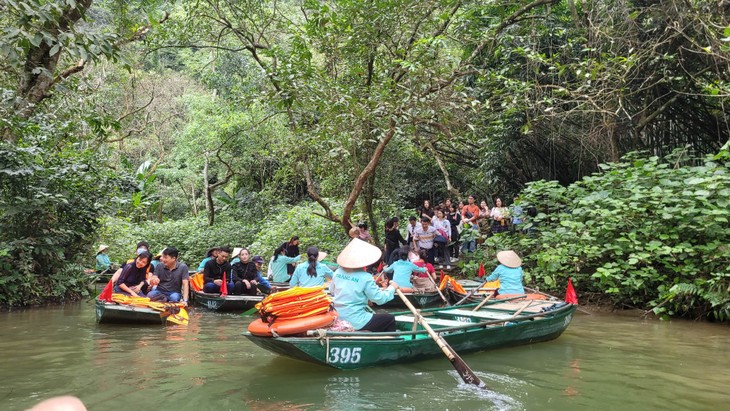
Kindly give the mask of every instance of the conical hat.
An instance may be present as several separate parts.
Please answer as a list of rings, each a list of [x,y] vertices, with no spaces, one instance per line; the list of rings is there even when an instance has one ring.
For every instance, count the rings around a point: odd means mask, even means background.
[[[97,254],[109,248],[107,245],[102,244],[98,247],[97,252]]]
[[[233,250],[232,254],[231,256],[235,258],[236,257],[238,257],[243,248],[244,247],[235,247]]]
[[[340,267],[353,269],[366,267],[378,261],[382,254],[381,250],[377,247],[357,238],[353,238],[350,242],[342,251],[338,256],[336,261]]]
[[[326,252],[320,251],[318,253],[317,261],[321,261],[320,262],[326,258],[328,254]]]
[[[510,268],[516,268],[521,266],[522,262],[521,258],[512,250],[504,250],[506,251],[501,251],[497,253],[497,258],[500,263]]]

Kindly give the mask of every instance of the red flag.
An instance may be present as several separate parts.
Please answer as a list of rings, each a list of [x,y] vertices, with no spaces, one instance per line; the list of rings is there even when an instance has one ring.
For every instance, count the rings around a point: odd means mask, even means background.
[[[99,294],[98,299],[100,301],[112,301],[113,286],[111,278],[101,293]]]
[[[479,268],[478,271],[477,276],[480,278],[484,276],[485,275],[485,271],[483,263],[481,263]]]
[[[221,288],[220,286],[221,291],[220,295],[223,296],[229,295],[228,294],[226,277],[226,273],[224,272],[222,276],[222,283]]]
[[[383,268],[383,264],[382,260],[381,260],[377,268],[376,272],[380,273],[380,271],[381,273]]]
[[[570,278],[569,277],[568,281],[565,298],[565,301],[570,304],[578,304],[577,296],[572,283],[572,279]]]

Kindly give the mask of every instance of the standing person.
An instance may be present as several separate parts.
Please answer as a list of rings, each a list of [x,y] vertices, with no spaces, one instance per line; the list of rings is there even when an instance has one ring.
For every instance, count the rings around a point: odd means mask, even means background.
[[[272,278],[273,282],[288,282],[290,278],[287,267],[292,263],[299,261],[300,256],[298,255],[291,257],[285,255],[285,250],[286,242],[275,249],[273,258],[271,261],[270,265],[272,272]]]
[[[332,282],[332,290],[334,297],[334,306],[339,314],[339,318],[349,322],[357,330],[377,332],[386,331],[396,331],[395,317],[388,313],[381,313],[375,314],[368,306],[368,300],[381,305],[393,299],[398,285],[393,281],[384,289],[380,289],[375,282],[372,275],[363,269],[381,259],[382,253],[380,249],[359,239],[352,239],[349,243],[337,257],[337,262],[340,267],[335,271]]]
[[[359,234],[358,238],[369,243],[373,244],[373,240],[368,230],[367,224],[365,222],[362,222],[358,223]]]
[[[148,288],[146,281],[147,275],[149,271],[152,256],[148,251],[143,251],[134,259],[132,263],[126,264],[119,277],[114,284],[113,292],[128,295],[135,297],[144,297]]]
[[[298,261],[300,254],[299,247],[300,241],[298,236],[292,236],[289,241],[282,244],[286,257],[297,257],[297,259],[292,263],[287,264],[286,268],[288,276],[292,275],[295,269],[296,261]]]
[[[521,231],[523,222],[524,222],[523,217],[523,209],[519,203],[519,199],[515,196],[513,199],[513,203],[510,211],[511,219],[511,232],[513,233],[517,231]]]
[[[226,247],[222,247],[218,251],[216,258],[208,261],[205,265],[203,271],[204,284],[203,291],[207,293],[220,293],[223,285],[224,277],[227,284],[227,288],[233,288],[234,284],[232,281],[231,270],[231,266],[228,260],[230,253],[230,249]]]
[[[487,277],[486,281],[493,281],[500,280],[500,287],[498,290],[498,295],[511,294],[524,294],[524,289],[522,284],[523,272],[521,265],[522,262],[519,256],[512,250],[505,250],[497,253],[497,259],[500,263],[491,274]]]
[[[507,221],[508,217],[507,209],[503,206],[501,198],[496,198],[495,203],[495,207],[492,208],[490,215],[493,219],[492,226],[492,233],[500,233],[506,231],[508,228]]]
[[[490,217],[490,210],[487,204],[486,200],[481,200],[479,208],[479,215],[478,222],[481,232],[487,233],[490,225],[489,219]]]
[[[422,206],[417,209],[418,214],[420,219],[426,218],[430,221],[434,215],[434,210],[429,199],[425,199]]]
[[[409,244],[413,244],[414,240],[415,230],[418,226],[417,222],[418,220],[415,216],[411,216],[410,218],[409,216],[409,222],[406,228],[408,233],[407,237],[407,241]]]
[[[439,255],[440,259],[440,268],[444,268],[445,264],[447,269],[451,270],[451,261],[449,251],[449,243],[451,239],[451,225],[448,219],[445,218],[443,210],[436,210],[434,218],[432,220],[433,227],[437,230],[437,235],[434,240],[434,244]]]
[[[414,285],[411,282],[411,275],[415,272],[422,273],[426,273],[427,269],[424,267],[420,267],[408,260],[408,252],[401,248],[397,253],[397,259],[389,266],[382,271],[388,274],[392,273],[392,278],[400,287],[403,292],[413,292]]]
[[[385,227],[385,252],[383,256],[383,261],[386,265],[390,265],[394,260],[393,253],[402,245],[407,245],[408,243],[403,237],[399,230],[399,217],[393,217],[386,222]]]
[[[96,258],[96,272],[101,273],[109,271],[114,271],[114,267],[107,253],[109,247],[103,244],[98,247]]]
[[[462,218],[461,214],[457,211],[457,206],[451,203],[447,217],[449,221],[451,228],[451,245],[449,245],[449,251],[453,261],[458,261],[460,245],[459,243]]]
[[[472,230],[474,237],[478,236],[479,230],[477,221],[480,213],[479,208],[475,203],[475,198],[473,194],[468,197],[468,204],[463,207],[462,212],[462,220],[465,225],[467,225],[466,229]],[[473,253],[476,249],[476,240],[474,238],[468,241],[464,241],[462,245],[462,252],[464,253],[468,252]]]
[[[331,269],[325,265],[320,263],[328,254],[319,251],[316,246],[311,246],[306,249],[307,261],[298,265],[290,281],[290,287],[311,287],[322,286],[325,282],[325,278],[332,278],[333,273]]]
[[[421,221],[421,224],[415,229],[415,239],[419,250],[426,250],[428,262],[434,264],[435,251],[434,248],[434,240],[437,234],[437,229],[430,225],[430,220],[424,217]]]
[[[188,303],[189,291],[189,274],[187,265],[183,263],[178,262],[179,251],[174,247],[167,247],[162,251],[161,264],[156,267],[154,275],[150,281],[150,284],[158,284],[156,289],[149,292],[148,297],[154,301],[161,295],[171,302],[179,302],[181,299],[186,305]]]

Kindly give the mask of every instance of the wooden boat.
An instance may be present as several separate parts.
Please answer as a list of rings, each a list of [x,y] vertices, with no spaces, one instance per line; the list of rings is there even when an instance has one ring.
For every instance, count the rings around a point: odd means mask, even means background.
[[[202,306],[214,311],[245,311],[252,308],[265,297],[261,294],[252,296],[250,295],[230,295],[222,296],[217,293],[207,293],[200,291],[193,291],[192,293],[194,302],[198,305]]]
[[[407,298],[415,307],[419,308],[432,307],[444,302],[438,292],[428,292],[426,293],[404,293]],[[406,308],[405,304],[397,296],[394,299],[382,305],[374,305],[379,308]]]
[[[160,311],[154,310],[150,308],[119,304],[112,302],[107,302],[96,300],[96,320],[100,323],[120,323],[135,324],[166,324],[166,318],[162,316]]]
[[[428,324],[447,341],[456,352],[461,353],[516,346],[555,339],[563,333],[570,323],[576,306],[561,302],[557,303],[540,301],[516,302],[504,301],[487,305],[476,311],[472,311],[476,305],[428,309],[421,311]],[[282,337],[259,337],[246,332],[244,336],[260,347],[284,356],[341,369],[351,369],[416,361],[443,355],[442,351],[410,312],[395,313],[398,332],[336,332],[325,330],[311,330],[302,335]]]

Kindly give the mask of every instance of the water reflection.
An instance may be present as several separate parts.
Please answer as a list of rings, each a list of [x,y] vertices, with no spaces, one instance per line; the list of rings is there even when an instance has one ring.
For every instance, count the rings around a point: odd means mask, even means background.
[[[445,357],[416,363],[345,372],[276,356],[251,344],[240,336],[250,318],[195,309],[190,312],[190,326],[108,326],[95,324],[93,305],[84,303],[58,307],[0,313],[0,351],[4,353],[0,373],[4,377],[0,392],[0,409],[22,410],[41,399],[69,393],[80,397],[90,409],[116,410],[157,408],[182,410],[233,409],[270,410],[357,410],[382,409],[514,410],[653,409],[721,409],[730,401],[726,386],[730,378],[727,366],[730,361],[730,330],[725,326],[677,321],[663,322],[597,315],[591,316],[577,315],[568,331],[556,341],[462,356],[492,391],[485,391],[462,382]]]

